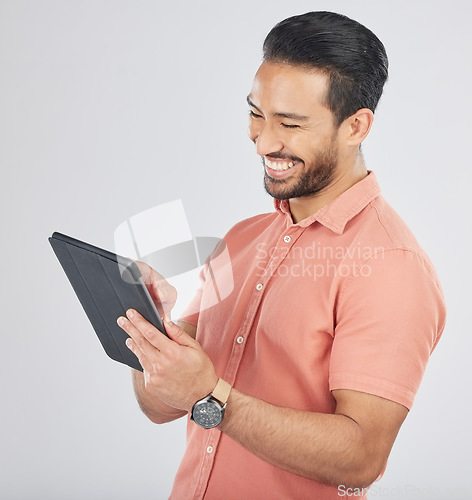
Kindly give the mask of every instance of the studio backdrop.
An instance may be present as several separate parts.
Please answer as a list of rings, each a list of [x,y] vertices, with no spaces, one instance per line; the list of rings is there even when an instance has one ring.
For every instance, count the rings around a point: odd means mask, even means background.
[[[171,271],[180,285],[182,302],[188,292],[186,278],[202,264],[197,245],[219,240],[237,220],[273,210],[272,199],[264,192],[261,162],[247,136],[247,94],[260,61],[262,40],[273,25],[283,18],[313,10],[331,10],[348,15],[370,28],[385,44],[390,60],[390,77],[363,149],[368,168],[376,172],[385,198],[407,222],[434,263],[445,291],[449,317],[444,335],[432,357],[414,405],[396,441],[385,476],[371,488],[370,498],[443,500],[472,498],[470,479],[471,407],[467,382],[471,380],[469,319],[470,303],[470,156],[471,9],[468,2],[388,1],[209,1],[0,0],[0,127],[2,280],[1,285],[1,330],[0,497],[10,500],[159,500],[167,498],[185,445],[185,420],[157,427],[145,418],[134,399],[129,368],[107,358],[46,239],[56,230],[113,251],[117,242],[136,255],[150,255],[172,245],[192,250],[192,264]],[[170,206],[181,225],[165,226],[162,215]]]

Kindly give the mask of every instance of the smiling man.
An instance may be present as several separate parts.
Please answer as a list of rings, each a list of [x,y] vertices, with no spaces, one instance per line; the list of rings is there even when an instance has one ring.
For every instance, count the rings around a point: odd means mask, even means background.
[[[366,169],[360,146],[369,133],[387,75],[387,58],[383,45],[372,32],[351,19],[330,12],[313,12],[284,20],[272,29],[264,43],[264,58],[247,99],[250,109],[250,136],[263,163],[265,189],[274,197],[275,211],[240,222],[223,238],[230,255],[234,288],[231,295],[215,305],[215,283],[223,283],[228,273],[227,264],[218,260],[218,251],[202,272],[200,290],[178,325],[166,319],[167,339],[133,310],[117,321],[131,337],[126,344],[140,360],[144,373],[133,372],[136,396],[145,414],[158,424],[189,414],[187,448],[173,486],[172,499],[299,499],[364,498],[368,487],[381,475],[398,432],[414,400],[428,360],[444,328],[445,310],[441,289],[431,263],[403,221],[382,198],[374,173]],[[153,299],[167,311],[171,309],[177,293],[156,271],[140,265]]]
[[[330,79],[327,71],[288,64],[281,59],[270,57],[262,64],[256,75],[252,91],[247,100],[251,110],[250,136],[257,148],[257,152],[262,158],[265,169],[265,187],[268,193],[278,200],[290,199],[290,209],[295,222],[309,216],[361,179],[367,174],[358,144],[368,135],[373,119],[373,111],[365,108],[360,109],[341,124],[326,102],[330,89]],[[341,139],[348,139],[346,146],[341,148]]]

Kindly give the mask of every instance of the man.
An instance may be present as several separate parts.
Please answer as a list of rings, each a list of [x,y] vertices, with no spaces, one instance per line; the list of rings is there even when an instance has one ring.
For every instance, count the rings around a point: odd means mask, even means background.
[[[263,161],[265,188],[274,198],[276,211],[243,221],[230,230],[224,240],[230,255],[235,288],[230,296],[213,306],[214,283],[225,279],[227,268],[216,256],[203,270],[200,290],[178,326],[165,317],[167,339],[133,310],[117,321],[130,336],[128,347],[138,356],[144,371],[133,373],[136,395],[145,414],[157,424],[190,414],[187,449],[175,480],[171,498],[246,499],[325,499],[347,497],[364,498],[368,487],[383,473],[394,440],[412,404],[429,357],[444,329],[445,311],[441,290],[431,263],[401,219],[382,198],[373,172],[367,170],[359,147],[371,129],[374,112],[387,77],[387,58],[383,45],[372,32],[351,19],[330,12],[313,12],[284,20],[272,29],[264,43],[264,57],[247,100],[250,108],[249,135]],[[177,298],[175,290],[150,268],[140,265],[154,300],[168,312]]]

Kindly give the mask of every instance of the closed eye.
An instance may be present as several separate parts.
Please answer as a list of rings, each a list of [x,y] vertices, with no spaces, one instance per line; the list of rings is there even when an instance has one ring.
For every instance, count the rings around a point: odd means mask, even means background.
[[[253,118],[262,118],[262,115],[260,115],[256,113],[252,110],[249,110],[249,116]]]
[[[293,129],[300,128],[300,126],[295,124],[289,124],[281,123],[281,126],[288,129]]]

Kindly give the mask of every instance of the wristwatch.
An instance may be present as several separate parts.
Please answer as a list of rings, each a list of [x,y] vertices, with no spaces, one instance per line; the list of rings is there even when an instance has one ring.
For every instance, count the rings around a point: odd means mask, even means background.
[[[208,395],[204,398],[196,402],[193,406],[190,419],[203,428],[207,429],[215,427],[222,422],[227,402],[231,389],[231,385],[219,378],[217,384],[213,392]]]

